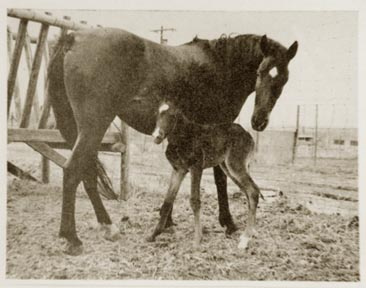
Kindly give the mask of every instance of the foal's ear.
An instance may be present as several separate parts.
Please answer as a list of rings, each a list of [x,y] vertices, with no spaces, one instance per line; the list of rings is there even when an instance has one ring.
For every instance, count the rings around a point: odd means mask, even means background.
[[[287,53],[287,58],[289,62],[295,55],[296,55],[298,47],[298,42],[296,41],[288,48]]]
[[[260,47],[261,51],[264,56],[268,56],[269,53],[268,44],[267,36],[265,35],[264,34],[261,38],[260,43]]]

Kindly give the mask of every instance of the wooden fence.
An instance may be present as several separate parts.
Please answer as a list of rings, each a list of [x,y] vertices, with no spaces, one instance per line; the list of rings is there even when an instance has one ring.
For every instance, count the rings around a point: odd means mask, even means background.
[[[61,36],[69,30],[75,30],[91,28],[85,21],[79,23],[72,21],[66,15],[62,19],[55,17],[50,13],[42,13],[31,10],[19,9],[8,9],[8,16],[20,19],[17,33],[7,29],[7,45],[10,65],[8,75],[8,88],[7,103],[8,121],[12,102],[14,105],[15,117],[17,121],[17,128],[8,128],[8,143],[17,142],[23,142],[42,155],[42,182],[49,183],[49,160],[62,168],[66,160],[63,156],[54,149],[59,148],[63,149],[68,148],[58,129],[47,129],[47,123],[51,113],[51,109],[46,87],[40,87],[45,90],[42,105],[38,96],[37,86],[42,60],[47,68],[50,56],[49,42],[47,38],[50,26],[59,27]],[[127,126],[122,124],[121,133],[107,132],[102,142],[101,150],[121,153],[121,167],[120,198],[127,199],[128,191],[128,137]],[[23,105],[17,76],[23,49],[29,73],[29,79]],[[116,195],[103,168],[99,167],[98,172],[98,189],[102,195]],[[22,178],[37,181],[33,176],[8,161],[8,172]],[[27,27],[30,22],[37,22],[41,24],[38,38],[29,36]],[[37,122],[36,129],[30,128],[31,115]],[[36,51],[32,53],[31,43],[36,44]],[[114,151],[117,146],[119,151]]]

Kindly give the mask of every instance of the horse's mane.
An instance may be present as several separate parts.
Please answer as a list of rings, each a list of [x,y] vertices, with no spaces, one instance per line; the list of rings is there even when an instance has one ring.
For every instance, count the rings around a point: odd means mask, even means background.
[[[231,65],[238,61],[242,63],[248,55],[261,57],[262,53],[260,47],[260,41],[262,36],[254,34],[245,34],[230,33],[229,35],[223,34],[217,39],[211,40],[201,39],[196,36],[193,40],[183,45],[195,45],[199,46],[215,60],[217,64],[229,64]],[[287,49],[277,41],[268,38],[268,50],[270,54],[278,57],[285,53]],[[233,34],[237,36],[232,37]]]

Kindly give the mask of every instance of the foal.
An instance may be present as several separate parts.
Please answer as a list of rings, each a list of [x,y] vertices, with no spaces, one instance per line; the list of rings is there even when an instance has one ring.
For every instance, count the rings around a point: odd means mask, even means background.
[[[168,144],[166,152],[166,156],[173,168],[168,191],[161,209],[161,218],[153,233],[147,240],[154,241],[156,236],[160,234],[164,229],[169,214],[171,210],[181,183],[188,171],[191,173],[191,191],[190,204],[194,214],[195,231],[194,240],[194,245],[198,247],[202,237],[202,230],[200,220],[200,183],[203,169],[219,165],[223,170],[241,190],[245,192],[248,200],[249,214],[248,225],[244,232],[240,237],[239,248],[246,248],[249,241],[255,230],[256,214],[256,210],[260,193],[259,189],[250,176],[248,172],[249,157],[252,153],[254,149],[254,141],[250,134],[237,124],[230,123],[211,125],[202,125],[194,123],[187,119],[174,103],[165,100],[160,106],[155,130],[152,135],[156,144],[160,144],[167,136]]]

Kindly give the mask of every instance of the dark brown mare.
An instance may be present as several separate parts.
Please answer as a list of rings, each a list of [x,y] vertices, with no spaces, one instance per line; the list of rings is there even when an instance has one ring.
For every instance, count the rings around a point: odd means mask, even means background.
[[[97,151],[104,134],[113,119],[117,116],[133,128],[145,134],[151,134],[155,127],[158,107],[162,92],[166,87],[175,88],[183,101],[182,111],[192,120],[199,123],[233,122],[247,98],[253,91],[264,96],[256,99],[257,104],[252,119],[252,127],[260,132],[267,126],[269,114],[288,79],[288,63],[295,56],[297,49],[297,41],[288,49],[264,36],[246,35],[209,41],[195,38],[192,42],[177,47],[163,46],[139,37],[123,30],[110,28],[99,28],[70,33],[58,41],[48,70],[49,84],[49,93],[58,128],[65,139],[73,149],[64,169],[62,215],[59,235],[67,239],[68,244],[67,253],[75,255],[82,252],[82,243],[76,234],[75,219],[75,195],[77,186],[82,181],[93,206],[99,223],[106,227],[106,239],[117,239],[118,230],[112,223],[97,192],[96,179]],[[218,185],[221,224],[235,230],[228,207],[225,175],[217,166],[214,170],[215,181]],[[191,76],[189,86],[183,87],[175,80],[183,72]],[[269,72],[277,69],[277,75],[273,78]],[[177,83],[176,87],[171,87],[170,83]]]
[[[244,249],[255,232],[256,212],[260,191],[249,174],[249,162],[254,150],[254,141],[251,135],[238,124],[233,123],[211,124],[197,124],[187,119],[175,102],[169,100],[161,102],[157,119],[157,124],[153,136],[156,144],[160,144],[164,138],[168,139],[168,145],[166,151],[166,156],[173,169],[168,190],[162,207],[160,220],[151,236],[147,238],[148,242],[155,241],[156,236],[162,233],[179,189],[186,174],[190,171],[191,179],[191,189],[190,204],[194,214],[195,231],[194,246],[198,248],[202,238],[202,230],[200,218],[200,209],[201,205],[200,194],[200,184],[203,170],[212,167],[219,165],[228,177],[230,177],[247,196],[249,213],[247,227],[241,236],[238,247]]]

